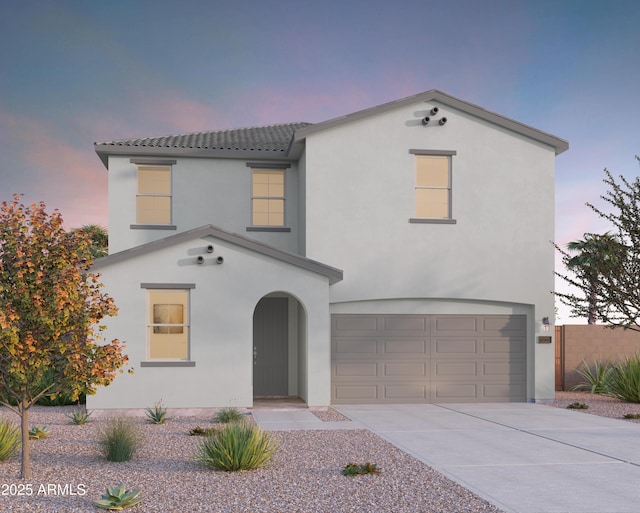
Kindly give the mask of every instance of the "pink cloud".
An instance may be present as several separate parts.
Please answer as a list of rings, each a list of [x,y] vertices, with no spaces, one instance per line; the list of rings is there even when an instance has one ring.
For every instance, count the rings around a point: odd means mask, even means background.
[[[12,154],[13,159],[20,168],[3,179],[3,192],[5,196],[15,193],[24,193],[23,201],[29,203],[43,200],[50,211],[57,209],[61,211],[67,227],[75,227],[84,224],[107,224],[107,176],[106,171],[101,172],[100,165],[91,148],[79,149],[72,146],[58,136],[56,129],[34,119],[4,111],[1,113],[4,137]]]

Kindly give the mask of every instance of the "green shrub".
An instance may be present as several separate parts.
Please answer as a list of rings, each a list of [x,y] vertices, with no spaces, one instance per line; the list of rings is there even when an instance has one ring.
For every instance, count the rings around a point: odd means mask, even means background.
[[[123,484],[120,484],[115,486],[108,486],[104,495],[102,495],[100,500],[93,501],[94,505],[100,508],[110,510],[122,510],[133,506],[137,504],[142,500],[138,497],[140,493],[140,489],[129,491],[126,490]]]
[[[245,423],[237,423],[226,425],[209,436],[198,445],[197,454],[195,459],[204,465],[220,470],[229,471],[250,470],[265,466],[277,450],[278,444],[268,433],[251,424]]]
[[[345,466],[341,473],[344,475],[349,476],[368,474],[379,474],[381,469],[378,469],[377,465],[368,462],[364,464],[360,464],[350,463]]]
[[[164,424],[167,419],[167,409],[162,406],[162,400],[155,403],[153,408],[149,407],[146,408],[147,417],[151,423],[156,424]]]
[[[628,414],[624,414],[623,418],[626,419],[630,420],[631,419],[640,419],[640,413],[626,413]]]
[[[636,403],[640,403],[640,352],[632,357],[627,357],[624,361],[612,366],[610,374],[608,378],[607,394],[625,402]]]
[[[136,425],[128,419],[121,418],[111,420],[100,432],[98,440],[101,452],[108,461],[117,462],[129,461],[133,456],[138,448],[142,440],[140,433]]]
[[[85,408],[78,406],[69,414],[64,415],[71,420],[73,424],[78,425],[82,425],[88,422],[90,417],[91,413]]]
[[[49,436],[50,432],[46,426],[39,425],[32,427],[29,431],[29,440],[36,440],[46,438]]]
[[[587,409],[590,407],[586,404],[577,402],[575,402],[570,404],[565,408],[570,409]]]
[[[245,415],[236,408],[234,407],[226,407],[217,412],[213,419],[213,422],[220,423],[236,423],[241,422],[245,420]]]
[[[600,363],[595,360],[593,369],[583,360],[580,367],[575,371],[583,378],[582,382],[572,387],[571,391],[587,390],[594,394],[607,394],[608,390],[608,381],[612,370],[612,366],[610,362]]]
[[[201,426],[196,426],[196,427],[190,430],[189,433],[190,436],[210,436],[214,434],[218,429],[214,427],[204,428],[199,427]]]
[[[21,444],[21,433],[20,428],[13,423],[5,419],[0,419],[0,461],[4,461],[16,454]]]

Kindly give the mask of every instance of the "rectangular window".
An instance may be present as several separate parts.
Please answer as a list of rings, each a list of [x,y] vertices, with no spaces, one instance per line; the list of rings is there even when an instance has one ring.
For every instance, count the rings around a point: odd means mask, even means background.
[[[252,226],[279,227],[284,226],[284,206],[285,200],[284,181],[285,173],[283,169],[252,169]]]
[[[171,224],[171,207],[172,201],[171,166],[138,165],[138,185],[136,222],[139,224],[152,224],[167,225]]]
[[[189,291],[180,289],[164,290],[148,290],[149,309],[147,326],[148,338],[148,360],[186,360],[190,359],[189,348]]]
[[[410,219],[410,222],[427,222],[456,223],[452,218],[452,156],[457,153],[453,151],[427,150],[413,150],[409,152],[415,156],[415,218]]]

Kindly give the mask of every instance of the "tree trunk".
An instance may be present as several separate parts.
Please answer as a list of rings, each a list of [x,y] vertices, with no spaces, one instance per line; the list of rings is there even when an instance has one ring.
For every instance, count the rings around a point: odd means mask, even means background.
[[[21,472],[20,477],[23,479],[31,479],[30,451],[29,428],[29,410],[26,406],[27,402],[26,393],[24,393],[20,405],[19,404],[21,419],[22,447],[22,453]]]

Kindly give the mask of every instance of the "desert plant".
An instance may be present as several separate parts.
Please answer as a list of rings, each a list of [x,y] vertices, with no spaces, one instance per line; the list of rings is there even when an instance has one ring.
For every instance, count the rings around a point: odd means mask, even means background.
[[[90,412],[85,408],[78,406],[69,414],[64,415],[71,420],[73,424],[78,425],[82,425],[88,422],[90,416],[92,412]]]
[[[139,497],[140,489],[129,491],[126,490],[123,484],[119,484],[115,486],[108,486],[104,495],[102,495],[100,500],[93,501],[94,505],[100,508],[108,510],[122,510],[133,506],[139,503],[142,499]]]
[[[0,461],[5,461],[17,453],[21,443],[21,433],[20,428],[11,422],[5,419],[0,419]]]
[[[46,438],[48,437],[50,433],[49,429],[46,426],[38,425],[29,429],[29,440],[36,440]]]
[[[623,417],[625,419],[640,419],[640,413],[626,413],[628,414],[624,414]]]
[[[575,402],[570,404],[565,408],[570,409],[587,409],[590,407],[586,404],[577,402]]]
[[[625,402],[640,403],[640,352],[632,357],[628,357],[623,361],[612,366],[608,380],[607,395],[617,398]]]
[[[267,432],[260,430],[257,426],[246,423],[231,423],[214,432],[198,445],[197,452],[195,459],[204,465],[220,470],[229,471],[250,470],[265,466],[277,450],[278,444]]]
[[[594,394],[607,394],[608,379],[612,370],[612,366],[610,362],[601,363],[596,361],[594,361],[593,369],[583,360],[580,367],[576,369],[577,373],[583,378],[582,382],[576,385],[571,388],[572,391],[587,390]]]
[[[213,422],[220,423],[235,423],[240,422],[245,420],[245,416],[237,408],[233,407],[226,407],[217,412],[213,419]]]
[[[164,424],[167,419],[168,421],[167,413],[167,409],[162,406],[162,401],[160,400],[154,404],[153,408],[147,406],[146,411],[147,417],[150,422],[154,424]]]
[[[189,433],[190,436],[210,436],[214,434],[217,430],[218,429],[214,427],[204,428],[199,427],[201,426],[196,426],[196,427],[190,430]]]
[[[99,437],[98,441],[102,453],[108,461],[117,462],[127,461],[131,459],[142,441],[140,433],[136,425],[129,420],[122,418],[118,418],[110,421],[99,433]]]
[[[378,465],[367,462],[368,463],[360,464],[350,463],[345,466],[341,472],[343,475],[350,476],[368,474],[380,474],[380,469],[376,466]]]

